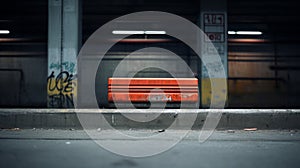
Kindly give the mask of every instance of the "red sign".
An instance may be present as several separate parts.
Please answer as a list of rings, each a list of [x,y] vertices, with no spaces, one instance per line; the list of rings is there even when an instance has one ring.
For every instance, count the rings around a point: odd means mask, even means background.
[[[207,36],[206,41],[210,41],[209,40],[212,42],[224,42],[224,34],[222,33],[206,33]]]

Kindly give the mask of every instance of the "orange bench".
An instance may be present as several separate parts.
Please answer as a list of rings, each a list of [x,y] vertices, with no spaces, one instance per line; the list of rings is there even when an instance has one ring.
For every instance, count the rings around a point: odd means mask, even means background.
[[[194,78],[108,78],[108,102],[133,102],[137,103],[150,102],[173,102],[177,103],[182,102],[189,102],[194,103],[198,102],[198,79]]]

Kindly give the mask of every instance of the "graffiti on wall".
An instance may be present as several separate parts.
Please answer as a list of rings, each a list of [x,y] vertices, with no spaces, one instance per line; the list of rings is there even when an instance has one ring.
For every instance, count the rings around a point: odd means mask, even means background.
[[[75,71],[75,63],[73,62],[62,62],[61,64],[59,63],[51,63],[49,67],[51,69],[53,69],[60,70],[61,68],[71,73],[74,73]]]
[[[48,107],[54,107],[58,108],[62,107],[73,108],[74,106],[74,98],[77,94],[76,89],[77,85],[77,81],[76,76],[71,73],[67,71],[63,71],[57,74],[56,75],[54,71],[53,70],[49,76],[48,75],[47,81],[48,101]]]

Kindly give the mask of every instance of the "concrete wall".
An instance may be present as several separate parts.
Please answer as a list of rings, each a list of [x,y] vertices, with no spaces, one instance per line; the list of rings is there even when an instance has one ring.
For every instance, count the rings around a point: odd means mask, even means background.
[[[299,77],[300,73],[299,63],[300,59],[299,55],[300,49],[297,44],[291,42],[287,43],[281,43],[277,44],[269,43],[232,43],[229,46],[229,84],[229,107],[265,107],[284,108],[299,107],[300,91],[299,85],[300,81]]]
[[[47,68],[47,58],[44,56],[38,56],[34,57],[26,56],[22,56],[18,57],[0,57],[0,91],[1,95],[0,100],[0,107],[46,107],[46,94]]]

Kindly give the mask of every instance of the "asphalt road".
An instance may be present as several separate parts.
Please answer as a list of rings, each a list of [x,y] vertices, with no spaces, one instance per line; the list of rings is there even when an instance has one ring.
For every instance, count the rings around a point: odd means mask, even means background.
[[[135,158],[123,156],[113,153],[99,146],[95,141],[91,140],[83,130],[51,130],[36,129],[32,130],[0,130],[0,168],[19,168],[23,167],[30,168],[51,168],[64,167],[77,168],[128,167],[156,167],[165,168],[169,167],[180,168],[188,168],[192,167],[199,168],[213,168],[217,167],[222,168],[260,168],[275,168],[300,167],[300,133],[296,131],[285,130],[281,131],[216,131],[205,143],[200,143],[198,140],[199,131],[193,131],[189,133],[187,137],[168,150],[153,156],[147,157]],[[118,147],[127,146],[135,140],[128,139],[115,136],[113,130],[95,130],[95,134],[101,132],[101,136],[96,140],[108,142],[114,144]],[[129,130],[125,133],[134,136],[157,135],[170,131],[160,132],[157,130]],[[171,141],[175,137],[165,135],[164,138],[157,137],[149,141],[161,144]],[[145,146],[141,147],[146,151],[155,146]],[[133,147],[131,150],[136,151]],[[181,131],[174,131],[175,133]]]

